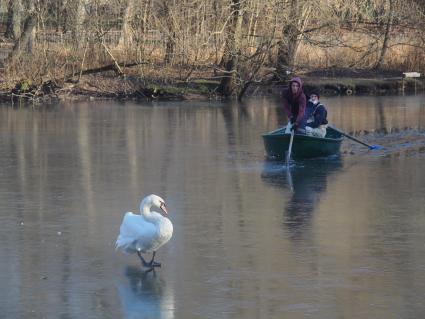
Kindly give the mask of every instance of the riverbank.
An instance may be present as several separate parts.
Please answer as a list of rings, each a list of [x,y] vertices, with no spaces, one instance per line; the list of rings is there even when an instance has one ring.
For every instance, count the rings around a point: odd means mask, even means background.
[[[65,81],[57,80],[47,80],[40,84],[34,84],[28,80],[21,80],[12,87],[4,87],[0,94],[0,98],[3,102],[25,100],[36,102],[61,101],[76,101],[106,99],[147,101],[152,100],[170,101],[177,100],[219,100],[223,98],[217,91],[220,79],[207,72],[198,72],[193,77],[184,80],[179,76],[172,76],[172,72],[167,72],[168,78],[158,75],[144,78],[132,74],[116,76],[112,70],[94,74],[80,75]],[[403,78],[402,72],[396,71],[343,70],[317,70],[300,72],[296,74],[304,79],[305,92],[317,91],[323,96],[348,95],[389,95],[421,93],[425,91],[425,83],[424,78]],[[259,83],[252,84],[246,92],[247,97],[278,95],[286,84],[269,78]]]

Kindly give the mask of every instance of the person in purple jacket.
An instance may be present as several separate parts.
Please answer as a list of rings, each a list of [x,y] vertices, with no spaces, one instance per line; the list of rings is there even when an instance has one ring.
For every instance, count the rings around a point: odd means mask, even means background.
[[[305,131],[307,135],[325,138],[328,121],[327,120],[327,111],[325,107],[319,100],[320,96],[317,92],[311,92],[309,100],[306,107],[305,118],[304,116],[305,122]]]
[[[288,118],[289,122],[286,128],[285,133],[290,133],[293,129],[297,133],[304,133],[303,120],[306,107],[306,96],[303,90],[303,82],[299,77],[295,77],[290,80],[289,87],[282,92],[282,100],[284,111]]]

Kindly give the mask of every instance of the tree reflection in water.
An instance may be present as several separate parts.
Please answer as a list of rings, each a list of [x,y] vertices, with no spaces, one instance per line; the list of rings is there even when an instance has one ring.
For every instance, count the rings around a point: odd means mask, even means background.
[[[265,166],[262,173],[262,179],[268,184],[280,188],[289,190],[290,196],[284,208],[284,213],[283,224],[291,231],[291,239],[299,239],[302,235],[304,229],[308,226],[313,213],[319,202],[322,194],[326,191],[328,176],[340,170],[342,166],[341,158],[337,157],[331,157],[329,158],[323,158],[300,161],[293,165],[288,169],[284,163],[274,162],[266,162]]]
[[[128,280],[128,284],[121,284],[118,288],[125,318],[174,318],[174,295],[172,290],[168,289],[164,281],[156,274],[154,270],[148,271],[143,271],[141,268],[128,266],[125,271],[125,275]]]

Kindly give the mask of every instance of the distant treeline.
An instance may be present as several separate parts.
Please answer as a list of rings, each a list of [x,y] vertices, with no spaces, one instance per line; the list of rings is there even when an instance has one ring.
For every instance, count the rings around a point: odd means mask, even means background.
[[[425,1],[416,0],[173,0],[4,0],[0,2],[2,16],[1,27],[3,38],[0,47],[0,56],[4,69],[4,86],[20,79],[29,79],[35,83],[81,76],[86,71],[112,65],[117,75],[131,73],[146,81],[150,77],[186,81],[204,72],[219,81],[218,92],[226,96],[234,94],[241,95],[251,83],[263,82],[267,79],[284,80],[289,73],[302,69],[354,68],[363,69],[414,71],[424,72],[425,68]],[[125,65],[134,65],[130,72]]]

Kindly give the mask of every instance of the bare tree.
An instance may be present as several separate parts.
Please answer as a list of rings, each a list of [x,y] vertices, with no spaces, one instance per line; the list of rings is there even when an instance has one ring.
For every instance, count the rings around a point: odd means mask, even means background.
[[[148,31],[150,27],[152,16],[152,12],[153,0],[131,0],[135,2],[134,3],[134,10],[132,14],[133,18],[134,19],[130,19],[131,23],[130,24],[132,33],[131,36],[131,40],[134,41],[133,46],[136,52],[138,62],[142,62],[146,57],[146,53],[153,50],[149,48]]]
[[[218,88],[218,91],[226,97],[230,96],[234,90],[239,60],[242,31],[242,26],[244,10],[244,3],[240,0],[232,0],[231,5],[231,20],[229,24],[225,48],[224,59],[225,71]]]
[[[162,19],[161,28],[164,32],[165,40],[166,44],[165,51],[164,62],[167,64],[172,64],[174,59],[177,39],[177,37],[175,25],[175,21],[174,8],[170,2],[166,0],[162,0],[159,6],[159,17]]]
[[[20,55],[23,49],[27,48],[35,27],[37,19],[36,18],[36,14],[34,11],[29,13],[28,17],[26,18],[22,32],[19,38],[15,43],[15,44],[6,61],[6,63],[10,63],[12,60],[17,59]]]
[[[66,0],[67,18],[68,19],[67,23],[66,28],[71,31],[73,41],[76,48],[80,47],[81,37],[83,33],[84,27],[84,23],[86,19],[87,13],[86,8],[88,5],[90,0]],[[97,4],[95,0],[92,6],[96,7]]]
[[[5,37],[8,38],[17,40],[21,34],[21,25],[23,17],[22,17],[24,13],[24,9],[21,0],[10,0],[8,6],[7,22],[6,27]]]
[[[132,20],[133,20],[135,8],[135,0],[127,0],[127,4],[126,4],[123,17],[123,21],[121,31],[121,36],[119,40],[118,45],[120,47],[130,47],[132,44],[132,33],[133,33],[131,25]]]
[[[7,62],[17,59],[16,67],[6,68],[15,77],[30,77],[37,73],[39,78],[45,75],[66,78],[69,73],[84,75],[89,70],[115,70],[117,75],[137,73],[146,80],[151,76],[166,82],[172,79],[188,81],[196,77],[221,77],[216,91],[225,96],[243,96],[253,84],[260,84],[269,79],[269,74],[274,71],[282,81],[288,71],[297,71],[301,65],[306,68],[353,67],[357,68],[412,67],[421,71],[425,68],[425,6],[422,0],[217,0],[8,0],[1,0],[7,4],[7,21],[2,22],[8,38],[16,42]],[[128,64],[137,64],[138,70],[127,68]]]
[[[386,53],[387,53],[390,39],[390,31],[393,24],[394,16],[394,0],[387,0],[388,4],[387,17],[385,25],[385,31],[383,35],[383,40],[382,47],[380,51],[378,60],[375,66],[375,69],[381,69],[384,62],[384,60]]]
[[[299,0],[288,0],[286,2],[287,6],[285,11],[284,24],[282,30],[282,37],[279,43],[277,58],[277,71],[279,75],[285,77],[286,72],[292,70],[294,66],[295,56],[300,43],[301,37],[308,22],[311,10],[311,6],[309,1]]]

